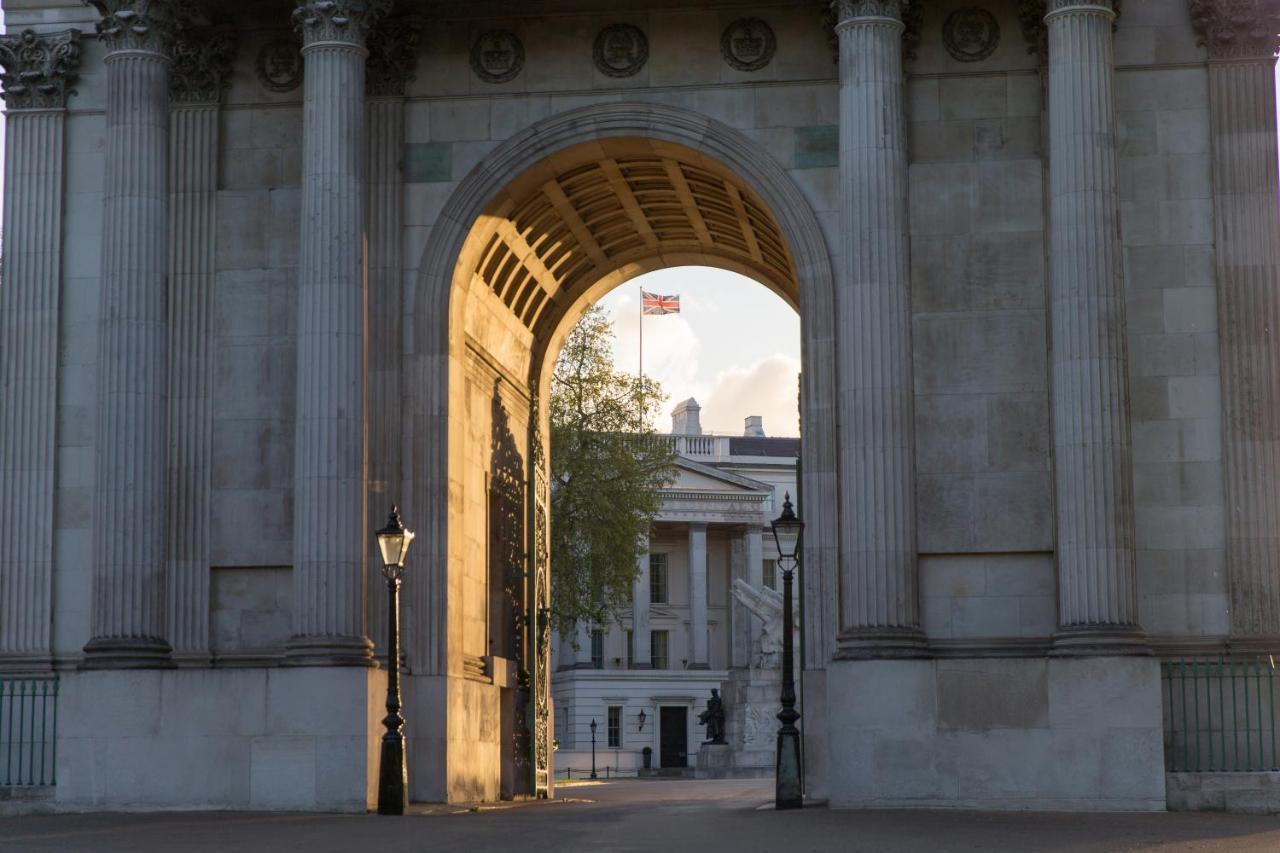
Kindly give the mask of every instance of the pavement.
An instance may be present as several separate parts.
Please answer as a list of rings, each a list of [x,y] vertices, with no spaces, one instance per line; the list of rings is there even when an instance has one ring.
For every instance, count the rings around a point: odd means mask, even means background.
[[[219,853],[250,851],[278,853],[381,853],[527,851],[531,853],[656,851],[662,853],[853,851],[950,853],[954,851],[1155,851],[1262,851],[1280,853],[1280,818],[1199,813],[1139,814],[980,813],[951,811],[841,811],[818,807],[778,813],[772,809],[772,780],[645,780],[560,785],[556,801],[460,806],[417,806],[405,817],[224,812],[48,815],[0,819],[0,852],[27,853]]]

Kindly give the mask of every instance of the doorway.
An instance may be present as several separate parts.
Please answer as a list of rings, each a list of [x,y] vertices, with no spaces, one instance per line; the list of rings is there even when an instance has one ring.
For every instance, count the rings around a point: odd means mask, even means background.
[[[660,768],[682,768],[688,766],[688,709],[684,707],[662,706],[660,710]]]

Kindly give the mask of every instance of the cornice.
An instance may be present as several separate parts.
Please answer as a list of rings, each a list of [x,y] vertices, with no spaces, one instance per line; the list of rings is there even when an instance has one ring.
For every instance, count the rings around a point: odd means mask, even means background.
[[[19,33],[0,36],[0,65],[4,69],[0,79],[3,84],[3,96],[7,109],[55,109],[65,107],[68,95],[73,92],[69,85],[77,79],[81,54],[80,31],[72,29],[57,33],[38,34],[29,29]]]

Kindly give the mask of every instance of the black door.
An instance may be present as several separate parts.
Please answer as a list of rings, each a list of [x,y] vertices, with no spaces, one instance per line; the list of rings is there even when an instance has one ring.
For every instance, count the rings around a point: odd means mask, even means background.
[[[688,736],[687,723],[688,709],[684,707],[660,707],[660,768],[687,767]]]

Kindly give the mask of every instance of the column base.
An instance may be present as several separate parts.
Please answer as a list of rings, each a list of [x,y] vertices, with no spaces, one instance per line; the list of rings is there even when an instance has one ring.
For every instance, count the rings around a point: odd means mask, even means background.
[[[98,637],[90,640],[84,647],[84,657],[78,668],[86,670],[107,669],[145,669],[174,667],[171,645],[161,638],[129,637]]]
[[[11,674],[44,674],[51,673],[54,668],[52,655],[46,654],[26,654],[0,653],[0,673]]]
[[[866,627],[844,630],[837,637],[837,647],[833,657],[837,660],[905,659],[930,657],[927,638],[919,627]]]
[[[686,670],[709,670],[710,668],[709,663],[690,663],[686,665]]]
[[[373,655],[373,644],[367,637],[319,636],[294,636],[285,645],[285,664],[295,666],[343,666],[376,667],[376,661]]]
[[[1138,625],[1074,625],[1063,627],[1053,635],[1050,655],[1054,657],[1149,656],[1152,652],[1146,633]]]

